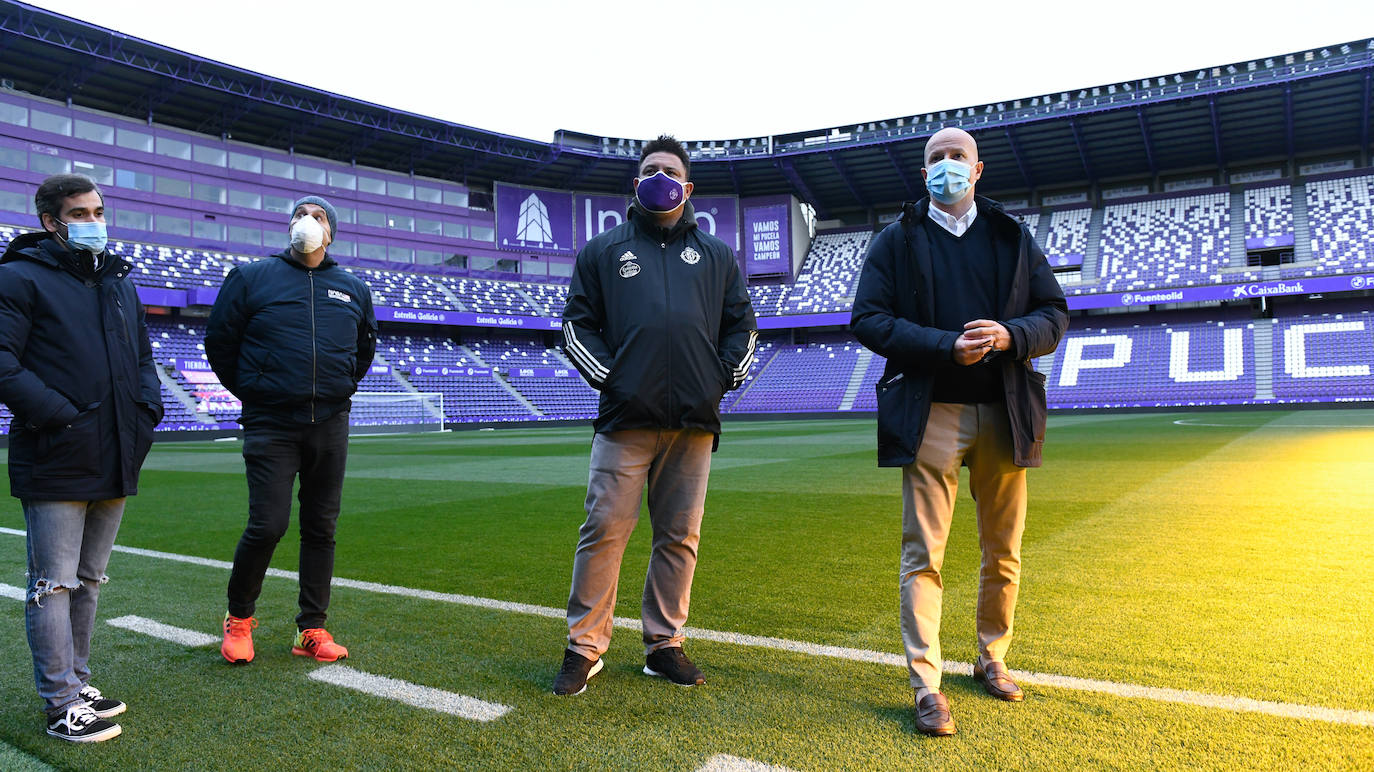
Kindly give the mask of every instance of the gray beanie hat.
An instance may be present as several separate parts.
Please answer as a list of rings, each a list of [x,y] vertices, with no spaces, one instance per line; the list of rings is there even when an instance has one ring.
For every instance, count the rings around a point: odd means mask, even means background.
[[[333,240],[337,238],[337,215],[334,206],[324,199],[318,196],[310,195],[301,198],[294,203],[291,210],[291,216],[294,220],[295,212],[304,204],[314,204],[324,209],[329,223],[330,239]]]

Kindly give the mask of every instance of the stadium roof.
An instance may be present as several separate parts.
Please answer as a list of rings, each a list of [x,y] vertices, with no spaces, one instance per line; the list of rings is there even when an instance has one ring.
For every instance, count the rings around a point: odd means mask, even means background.
[[[741,139],[691,141],[694,180],[701,193],[751,196],[790,193],[814,205],[822,216],[864,211],[921,195],[919,168],[925,139],[944,125],[962,126],[976,135],[987,169],[980,189],[996,195],[1064,188],[1343,153],[1367,164],[1371,140],[1371,80],[1374,75],[1374,40],[1363,40],[1299,53],[1016,100],[808,132]],[[409,113],[265,76],[132,37],[25,4],[0,0],[0,76],[8,87],[77,105],[258,145],[464,183],[481,190],[497,180],[563,189],[625,193],[638,156],[638,142],[562,131],[548,144]]]

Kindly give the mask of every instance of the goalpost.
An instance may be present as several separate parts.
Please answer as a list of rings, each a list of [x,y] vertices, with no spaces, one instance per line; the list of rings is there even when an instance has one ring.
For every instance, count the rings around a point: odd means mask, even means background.
[[[350,435],[360,435],[394,433],[433,432],[445,431],[443,394],[439,392],[370,392],[360,391],[353,394],[350,421]]]

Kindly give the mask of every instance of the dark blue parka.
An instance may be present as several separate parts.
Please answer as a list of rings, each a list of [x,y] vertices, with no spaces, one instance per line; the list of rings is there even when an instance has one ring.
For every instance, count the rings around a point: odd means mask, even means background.
[[[327,256],[321,264],[311,269],[288,251],[232,269],[225,279],[211,311],[205,341],[206,357],[221,383],[244,403],[242,423],[319,423],[350,407],[350,398],[369,369],[375,353],[377,325],[368,286]]]
[[[162,416],[161,391],[141,305],[132,283],[126,280],[132,264],[106,252],[100,270],[90,271],[89,253],[80,252],[83,261],[45,232],[25,234],[13,239],[0,261],[0,398],[15,415],[11,428],[8,464],[12,494],[19,499],[89,501],[118,498],[136,494],[140,468],[153,440],[153,428]]]
[[[902,217],[877,235],[870,245],[854,300],[851,326],[860,343],[888,360],[881,380],[877,384],[879,466],[901,466],[912,463],[921,444],[931,405],[931,388],[936,372],[961,366],[952,361],[953,344],[962,332],[933,327],[935,300],[930,250],[918,223],[928,215],[929,198],[904,205]],[[1000,369],[1014,444],[1013,463],[1025,467],[1040,466],[1047,415],[1045,376],[1031,368],[1030,359],[1054,352],[1068,325],[1066,300],[1046,259],[1026,227],[1007,215],[995,201],[979,196],[975,198],[979,219],[986,218],[992,230],[999,268],[997,294],[1001,314],[996,318],[1011,335],[1011,349],[973,367],[994,367]]]

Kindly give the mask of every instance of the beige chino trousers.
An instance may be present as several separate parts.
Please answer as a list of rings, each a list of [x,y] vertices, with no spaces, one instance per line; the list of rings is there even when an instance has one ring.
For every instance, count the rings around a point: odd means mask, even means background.
[[[976,618],[979,657],[986,662],[1003,662],[1010,644],[1020,576],[1020,550],[1026,512],[1026,469],[1013,465],[1013,445],[1006,405],[1000,403],[962,404],[936,402],[932,404],[922,443],[914,462],[903,467],[903,532],[900,581],[902,634],[912,687],[939,690],[942,671],[940,632],[943,586],[941,572],[958,486],[960,465],[970,467],[970,489],[976,504],[981,560]]]
[[[645,582],[641,613],[645,653],[668,647],[682,647],[705,502],[714,435],[698,429],[671,430],[639,429],[595,434],[592,446],[586,506],[587,518],[581,528],[575,556],[568,610],[568,647],[582,656],[596,661],[610,644],[620,568],[625,547],[639,519],[641,502],[647,485],[649,514],[653,532],[652,549]]]

